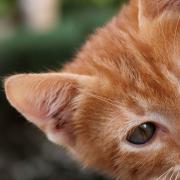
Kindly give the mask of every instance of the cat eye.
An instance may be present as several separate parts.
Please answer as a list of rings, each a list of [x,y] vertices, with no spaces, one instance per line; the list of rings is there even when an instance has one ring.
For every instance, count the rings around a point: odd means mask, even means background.
[[[131,131],[127,137],[127,141],[133,144],[140,145],[144,144],[151,140],[154,134],[155,134],[156,128],[155,124],[154,124],[150,122],[146,122],[148,123],[144,123],[140,125]]]

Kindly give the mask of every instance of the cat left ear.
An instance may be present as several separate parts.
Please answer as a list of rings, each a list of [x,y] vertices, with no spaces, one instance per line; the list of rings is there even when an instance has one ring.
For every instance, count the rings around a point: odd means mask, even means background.
[[[7,98],[13,107],[15,108],[31,122],[33,123],[41,129],[46,133],[55,139],[55,134],[59,131],[64,133],[64,124],[68,124],[72,119],[78,103],[77,97],[79,96],[80,92],[79,90],[91,79],[90,77],[81,75],[53,73],[49,73],[45,74],[28,74],[16,75],[8,78],[5,82],[5,90]]]

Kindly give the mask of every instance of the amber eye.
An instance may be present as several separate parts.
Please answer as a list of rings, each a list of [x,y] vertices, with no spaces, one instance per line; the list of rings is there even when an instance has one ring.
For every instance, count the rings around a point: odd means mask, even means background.
[[[127,141],[133,144],[140,145],[147,143],[149,141],[150,141],[154,134],[156,130],[156,128],[155,124],[151,123],[152,122],[149,122],[142,124],[131,131],[127,137]]]

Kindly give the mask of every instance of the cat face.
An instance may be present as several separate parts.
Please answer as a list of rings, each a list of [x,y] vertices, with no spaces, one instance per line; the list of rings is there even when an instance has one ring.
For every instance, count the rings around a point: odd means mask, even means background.
[[[5,82],[5,89],[7,97],[10,103],[30,121],[40,128],[47,136],[50,140],[57,144],[65,146],[73,155],[87,166],[95,167],[111,175],[120,179],[143,179],[168,178],[177,179],[179,175],[180,165],[180,125],[179,121],[180,109],[180,69],[179,65],[180,53],[180,0],[155,1],[139,0],[140,1],[132,0],[129,5],[125,6],[117,17],[112,20],[107,26],[99,30],[84,46],[72,63],[65,65],[63,70],[59,72],[36,74],[27,74],[17,75],[7,78]]]

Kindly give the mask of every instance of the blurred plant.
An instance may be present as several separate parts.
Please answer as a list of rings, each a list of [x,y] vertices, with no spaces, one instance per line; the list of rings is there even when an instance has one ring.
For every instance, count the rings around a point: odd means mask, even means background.
[[[87,1],[81,0],[75,0],[77,1],[69,0],[64,0],[64,3],[68,5],[75,4],[79,4],[83,5],[81,4],[88,5],[92,5],[101,6],[114,5],[118,5],[122,2],[126,0],[85,0]]]
[[[0,0],[0,17],[6,16],[10,16],[15,13],[17,9],[17,5],[15,4],[17,4],[16,0]]]
[[[81,0],[62,0],[63,7],[63,10],[65,10],[70,7],[70,9],[77,8],[79,6],[86,6],[103,7],[107,7],[111,6],[112,7],[116,7],[118,10],[119,5],[126,0],[85,0],[87,1]],[[18,5],[17,0],[0,0],[0,18],[3,17],[11,17],[17,14],[17,13],[19,9]],[[61,6],[59,6],[59,11],[61,10]]]
[[[57,21],[60,10],[59,6],[61,2],[61,0],[22,0],[18,0],[18,2],[25,25],[32,30],[39,31],[48,31],[54,27]]]

